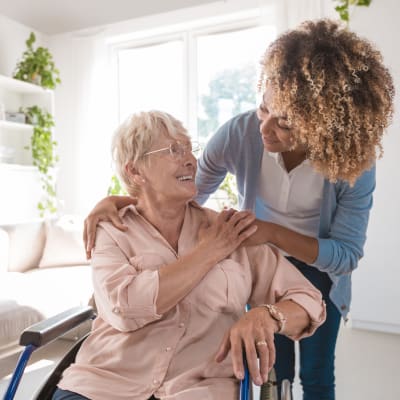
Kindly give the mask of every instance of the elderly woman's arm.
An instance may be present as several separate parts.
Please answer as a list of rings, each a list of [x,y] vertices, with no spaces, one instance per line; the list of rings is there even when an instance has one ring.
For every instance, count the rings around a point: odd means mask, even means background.
[[[186,296],[219,261],[225,258],[235,250],[248,237],[257,229],[251,225],[254,220],[253,214],[246,212],[235,212],[231,210],[224,210],[209,226],[206,217],[203,225],[198,233],[197,243],[192,250],[176,260],[158,268],[143,269],[140,265],[140,256],[128,259],[118,244],[130,239],[125,234],[118,231],[109,224],[102,224],[98,231],[96,245],[92,259],[93,275],[95,293],[100,315],[116,329],[123,331],[132,331],[158,319]]]
[[[248,312],[226,333],[215,358],[217,362],[224,361],[230,350],[235,376],[239,379],[243,379],[244,374],[243,351],[245,351],[246,359],[250,374],[255,384],[260,385],[268,380],[268,374],[275,362],[274,334],[280,330],[280,324],[271,315],[265,306],[253,308]],[[287,336],[299,336],[311,323],[310,318],[306,310],[291,300],[275,303],[275,308],[286,320],[283,334]]]
[[[320,292],[289,262],[275,249],[264,245],[246,248],[252,270],[253,288],[249,302],[253,310],[245,314],[226,334],[216,357],[216,361],[222,361],[227,355],[230,349],[235,374],[240,380],[243,375],[243,350],[245,351],[250,374],[256,384],[260,384],[267,379],[268,373],[275,361],[274,333],[279,333],[296,340],[309,336],[324,322],[326,314],[325,306]],[[257,355],[260,361],[258,365]]]

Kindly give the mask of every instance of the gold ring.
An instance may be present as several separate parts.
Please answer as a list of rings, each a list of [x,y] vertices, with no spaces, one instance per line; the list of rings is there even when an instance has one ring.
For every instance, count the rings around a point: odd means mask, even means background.
[[[261,340],[256,342],[256,346],[266,346],[267,344],[268,343],[264,340]]]

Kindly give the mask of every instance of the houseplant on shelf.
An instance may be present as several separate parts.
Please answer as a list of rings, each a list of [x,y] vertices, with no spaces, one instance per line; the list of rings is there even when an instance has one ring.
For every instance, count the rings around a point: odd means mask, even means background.
[[[45,110],[37,106],[33,106],[23,109],[26,115],[29,123],[33,124],[33,133],[31,137],[31,146],[26,148],[31,150],[33,164],[38,168],[44,194],[44,199],[38,205],[40,216],[43,217],[46,212],[53,213],[57,212],[57,203],[55,183],[53,176],[53,168],[57,165],[58,159],[55,150],[57,143],[52,136],[52,130],[54,123],[52,115]]]
[[[20,80],[36,84],[48,89],[54,89],[61,81],[59,75],[59,71],[56,67],[52,55],[47,48],[42,47],[32,48],[36,38],[32,31],[26,42],[27,49],[23,52],[22,59],[17,64],[13,77]]]

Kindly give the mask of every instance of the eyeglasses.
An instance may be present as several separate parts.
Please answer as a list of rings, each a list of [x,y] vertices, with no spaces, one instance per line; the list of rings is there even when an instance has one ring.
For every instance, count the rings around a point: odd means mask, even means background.
[[[167,147],[152,151],[145,153],[144,156],[161,152],[169,152],[170,156],[175,160],[180,159],[190,152],[197,158],[200,154],[201,148],[198,142],[194,142],[184,143],[176,141],[177,142],[173,142]]]

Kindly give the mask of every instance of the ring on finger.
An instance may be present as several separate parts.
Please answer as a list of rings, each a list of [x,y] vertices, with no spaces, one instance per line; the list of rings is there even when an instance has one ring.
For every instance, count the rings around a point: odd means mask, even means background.
[[[264,340],[258,340],[260,341],[256,341],[256,346],[267,346],[267,342]]]

